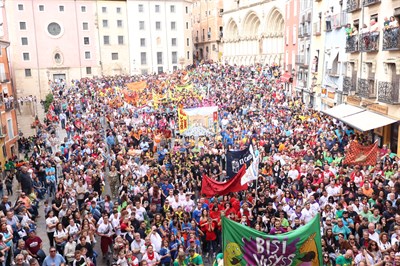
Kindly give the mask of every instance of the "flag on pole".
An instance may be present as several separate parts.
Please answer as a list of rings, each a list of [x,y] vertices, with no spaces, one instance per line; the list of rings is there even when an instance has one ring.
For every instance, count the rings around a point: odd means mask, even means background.
[[[248,187],[247,183],[242,184],[241,180],[243,176],[246,172],[246,165],[243,165],[242,167],[236,175],[228,181],[226,182],[219,182],[212,179],[205,175],[203,175],[202,183],[201,194],[203,194],[207,197],[212,197],[218,195],[218,196],[222,196],[227,194],[231,192],[236,192],[246,190]]]
[[[254,157],[253,161],[250,165],[248,169],[246,169],[246,173],[244,175],[241,179],[241,183],[242,185],[258,179],[259,167],[259,163],[260,159],[258,155],[256,158]]]
[[[222,233],[223,243],[224,265],[234,266],[241,266],[250,265],[254,266],[273,265],[300,266],[306,265],[313,266],[318,266],[323,264],[320,225],[320,215],[318,214],[307,224],[287,233],[272,235],[268,235],[262,232],[233,221],[224,216],[222,218]]]
[[[352,141],[350,144],[349,149],[348,149],[344,159],[343,164],[348,165],[364,165],[368,166],[371,165],[375,165],[377,161],[378,151],[378,143],[376,142],[373,144],[366,146],[362,145],[356,141]]]

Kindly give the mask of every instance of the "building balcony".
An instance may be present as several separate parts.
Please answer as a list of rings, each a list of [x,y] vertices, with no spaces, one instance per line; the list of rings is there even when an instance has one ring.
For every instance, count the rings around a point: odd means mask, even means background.
[[[347,0],[347,12],[352,12],[356,11],[360,9],[360,4],[359,0]]]
[[[6,83],[10,82],[10,78],[9,80],[10,74],[6,72],[0,72],[0,83]]]
[[[341,12],[332,16],[331,21],[332,29],[340,29],[342,27],[346,26],[347,22],[348,24],[348,19],[347,15],[349,15],[345,12]]]
[[[378,101],[381,102],[389,104],[400,104],[399,89],[400,91],[399,83],[391,82],[387,82],[381,81],[379,82],[378,83]]]
[[[381,2],[381,0],[363,0],[363,4],[364,6],[368,6],[376,4]]]
[[[368,98],[371,99],[376,98],[375,81],[374,79],[360,79],[359,77],[358,82],[358,95],[364,98]]]
[[[360,51],[365,52],[371,52],[378,51],[379,49],[379,32],[372,32],[370,33],[366,33],[360,34]]]
[[[383,40],[382,49],[383,51],[398,50],[400,49],[399,32],[399,28],[390,28],[384,31],[383,32]]]
[[[346,53],[351,53],[358,52],[359,50],[359,46],[358,37],[360,36],[356,35],[352,35],[354,36],[349,36],[346,41]]]
[[[14,109],[14,101],[5,101],[4,103],[5,111],[9,111],[13,109]]]
[[[296,64],[300,65],[304,65],[305,61],[305,56],[303,55],[296,55],[296,56],[295,60]]]
[[[195,38],[195,42],[198,43],[199,41],[199,37],[197,35]]]
[[[340,75],[339,71],[337,70],[339,69],[327,69],[326,72],[326,74],[332,77],[339,77]]]
[[[343,87],[342,89],[344,94],[349,94],[351,92],[355,92],[357,87],[356,78],[354,77],[344,77],[343,82]]]
[[[321,34],[321,23],[320,21],[318,22],[314,22],[313,25],[313,35],[316,36],[320,36]]]

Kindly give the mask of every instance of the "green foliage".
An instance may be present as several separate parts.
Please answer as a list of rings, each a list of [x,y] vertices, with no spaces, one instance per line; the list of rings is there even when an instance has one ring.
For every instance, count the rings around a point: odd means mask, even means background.
[[[46,96],[44,103],[45,112],[47,113],[48,110],[50,106],[54,99],[53,95],[54,94],[50,93]]]

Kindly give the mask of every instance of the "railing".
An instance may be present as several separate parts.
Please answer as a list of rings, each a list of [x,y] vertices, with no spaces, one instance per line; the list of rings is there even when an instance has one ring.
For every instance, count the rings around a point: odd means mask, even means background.
[[[296,64],[304,64],[305,60],[304,61],[305,57],[304,55],[296,55]]]
[[[360,51],[359,50],[359,44],[358,35],[355,35],[347,37],[346,44],[346,53],[351,53]]]
[[[342,90],[344,94],[349,94],[349,93],[351,90],[352,82],[352,78],[350,77],[345,76],[343,80],[343,86]]]
[[[347,0],[347,12],[353,12],[359,9],[360,9],[360,4],[359,0]]]
[[[341,12],[340,15],[340,24],[343,28],[344,27],[347,25],[348,21],[348,16],[347,12]]]
[[[383,40],[382,49],[383,51],[394,50],[398,50],[400,49],[399,32],[399,28],[390,28],[383,31]]]
[[[329,76],[333,76],[336,77],[340,75],[338,71],[338,69],[327,69],[326,72]]]
[[[298,32],[298,37],[303,37],[304,31],[304,26],[300,26],[302,27],[299,27]]]
[[[316,36],[320,36],[321,34],[321,23],[320,21],[318,22],[314,22],[313,25],[313,35]]]
[[[400,88],[398,83],[390,82],[385,82],[381,81],[379,82],[378,83],[378,101],[381,102],[389,104],[398,104],[400,103],[399,94],[399,90]]]
[[[6,101],[5,99],[4,103],[6,112],[7,111],[8,111],[14,108],[14,102],[13,100],[9,101]]]
[[[364,6],[369,6],[374,4],[379,3],[382,1],[380,0],[364,0],[363,3]]]
[[[370,33],[366,33],[360,34],[360,51],[365,52],[378,51],[379,47],[379,32],[368,32]]]
[[[331,25],[332,29],[336,29],[341,27],[340,20],[340,14],[334,14],[336,15],[332,15],[331,18]]]
[[[376,96],[375,85],[375,81],[372,79],[360,79],[359,77],[358,82],[358,95],[364,98],[375,98]]]

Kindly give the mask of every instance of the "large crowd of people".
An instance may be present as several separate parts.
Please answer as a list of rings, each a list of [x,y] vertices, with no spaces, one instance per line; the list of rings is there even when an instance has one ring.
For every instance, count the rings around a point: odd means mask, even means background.
[[[10,158],[4,166],[2,191],[0,234],[0,262],[4,265],[97,265],[107,262],[116,265],[222,265],[221,215],[269,234],[278,234],[297,229],[320,212],[323,255],[323,265],[400,265],[400,231],[398,167],[399,158],[384,145],[381,149],[377,164],[366,167],[342,165],[346,150],[351,141],[370,144],[370,136],[354,131],[346,125],[322,114],[303,104],[301,98],[286,89],[280,78],[280,67],[275,65],[234,66],[211,62],[205,62],[195,67],[166,74],[126,77],[122,76],[75,80],[70,87],[65,83],[52,84],[53,102],[44,121],[37,126],[37,137],[22,138],[20,152],[25,153],[24,160]],[[244,149],[251,144],[260,158],[258,181],[251,183],[248,190],[207,198],[201,194],[201,182],[203,174],[220,181],[226,180],[226,151]],[[185,137],[179,134],[177,116],[178,106],[189,107],[218,106],[218,126],[216,135],[199,138]],[[142,80],[147,82],[146,88],[128,101],[122,92],[128,83]],[[174,97],[156,103],[149,100],[154,93],[169,94],[171,90],[175,93]],[[8,197],[13,194],[13,181],[19,183],[21,191],[16,202],[10,202]],[[48,239],[42,239],[36,232],[38,222],[45,222]],[[191,85],[189,90],[172,90],[182,82]],[[50,250],[43,250],[42,245],[49,240]],[[60,137],[60,130],[65,130],[67,138]],[[39,204],[43,206],[44,214],[38,211]],[[105,185],[110,185],[110,193],[106,193]]]

